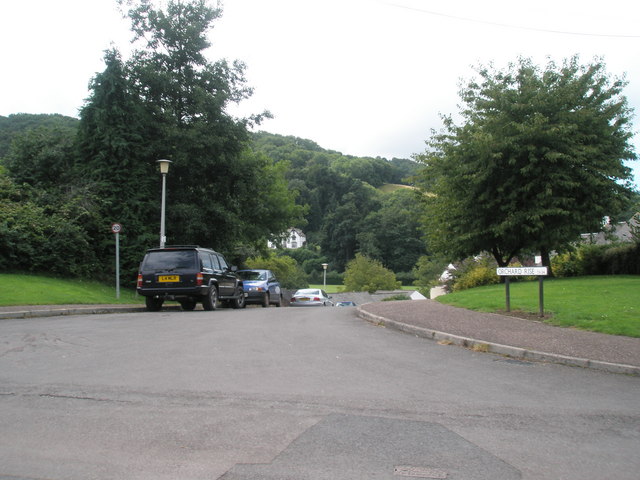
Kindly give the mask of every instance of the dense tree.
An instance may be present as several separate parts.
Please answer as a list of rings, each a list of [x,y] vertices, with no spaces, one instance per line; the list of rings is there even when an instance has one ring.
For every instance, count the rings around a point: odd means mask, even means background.
[[[46,189],[62,187],[67,183],[72,182],[74,178],[76,126],[62,125],[39,125],[19,133],[14,136],[8,152],[3,159],[3,163],[10,177],[18,184],[27,184],[38,189]]]
[[[8,152],[12,142],[17,136],[27,131],[42,127],[54,129],[75,128],[78,124],[78,119],[57,114],[28,114],[22,113],[20,114],[12,114],[5,117],[0,115],[0,158],[4,157]]]
[[[409,159],[394,159],[390,161],[383,158],[355,157],[324,149],[310,140],[258,132],[253,135],[255,149],[265,153],[278,162],[288,162],[287,177],[290,188],[299,191],[298,204],[309,206],[304,229],[309,242],[321,245],[326,262],[331,264],[333,271],[342,269],[357,251],[364,251],[369,255],[382,261],[385,265],[410,271],[415,261],[425,249],[419,234],[414,227],[418,217],[418,203],[413,199],[411,205],[385,207],[386,200],[393,202],[394,195],[387,197],[380,195],[371,187],[380,187],[386,184],[408,182],[417,171],[420,164]],[[409,218],[408,209],[415,212],[414,218]],[[382,204],[384,211],[376,215]],[[396,213],[400,217],[392,218]]]
[[[388,182],[391,177],[393,168],[390,163],[386,161],[377,161],[370,158],[348,157],[341,162],[337,162],[334,167],[335,171],[342,173],[356,179],[366,182],[375,187],[379,187]]]
[[[380,261],[388,268],[396,272],[410,272],[422,254],[426,254],[426,246],[424,241],[420,222],[421,206],[417,198],[416,192],[410,189],[398,189],[392,193],[384,195],[381,199],[381,207],[368,214],[357,237],[360,252],[369,257]]]
[[[429,142],[429,151],[416,157],[426,165],[420,179],[427,210],[425,222],[431,245],[452,259],[459,259],[484,251],[491,252],[500,266],[505,265],[522,250],[540,251],[547,266],[549,252],[575,240],[582,231],[596,231],[603,215],[613,215],[625,207],[629,192],[630,171],[623,162],[636,157],[629,142],[632,135],[629,122],[631,113],[622,92],[626,82],[609,77],[600,61],[582,67],[575,57],[559,66],[550,61],[543,70],[524,58],[500,72],[491,67],[478,69],[479,79],[471,81],[460,90],[462,125],[456,125],[451,117],[444,118],[444,131],[433,135]]]
[[[82,204],[87,201],[82,195],[66,198],[66,203],[50,204],[42,199],[42,192],[27,185],[17,186],[0,168],[0,269],[7,271],[22,271],[70,276],[83,276],[95,269],[95,257],[90,240],[82,224],[92,221],[91,214]],[[101,272],[93,272],[93,278],[100,277]]]
[[[325,216],[320,237],[320,243],[323,253],[330,257],[333,269],[342,271],[347,263],[352,259],[359,250],[358,233],[365,228],[367,214],[380,208],[380,193],[371,186],[352,179],[352,186],[339,200],[336,208]]]
[[[94,193],[102,199],[101,221],[90,233],[103,258],[111,257],[113,240],[108,232],[109,226],[113,221],[123,225],[121,240],[123,244],[121,256],[125,276],[132,278],[141,253],[156,241],[158,215],[150,215],[157,212],[158,198],[157,166],[152,160],[151,145],[147,137],[160,135],[138,97],[133,92],[123,63],[117,50],[110,50],[105,53],[105,70],[94,77],[90,84],[91,94],[80,113],[81,119],[77,143],[80,161],[77,167],[85,181],[92,183]]]

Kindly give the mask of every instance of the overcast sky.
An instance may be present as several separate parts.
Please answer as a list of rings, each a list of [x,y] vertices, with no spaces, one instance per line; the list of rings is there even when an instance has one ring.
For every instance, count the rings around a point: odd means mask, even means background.
[[[412,154],[422,152],[432,129],[441,128],[440,113],[449,114],[457,112],[459,80],[472,77],[474,65],[492,63],[502,68],[519,56],[531,57],[540,65],[549,57],[558,62],[577,53],[584,64],[601,55],[610,74],[628,78],[625,94],[635,111],[634,132],[640,125],[640,3],[636,0],[539,0],[532,2],[505,0],[226,0],[223,4],[224,13],[211,32],[210,61],[223,57],[245,61],[249,83],[255,90],[254,97],[232,113],[242,115],[269,110],[276,117],[259,127],[266,131],[311,139],[325,148],[353,155],[409,158]],[[112,43],[126,55],[131,37],[128,21],[120,16],[115,0],[26,0],[4,3],[0,20],[0,49],[2,64],[0,79],[0,116],[15,113],[57,113],[75,117],[88,94],[87,85],[94,74],[104,69],[103,53]],[[638,182],[640,174],[640,162],[633,162]],[[640,154],[639,134],[633,141]]]

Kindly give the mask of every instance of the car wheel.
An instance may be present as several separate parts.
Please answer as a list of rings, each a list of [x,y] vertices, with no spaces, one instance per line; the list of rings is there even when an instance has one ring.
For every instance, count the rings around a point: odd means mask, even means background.
[[[262,303],[262,307],[265,308],[269,307],[270,301],[269,293],[265,293],[263,299]]]
[[[215,310],[219,307],[218,294],[217,288],[212,285],[209,290],[202,303],[204,310],[209,311]]]
[[[276,307],[282,307],[283,297],[281,293],[278,297],[278,301],[275,304]]]
[[[195,308],[197,303],[195,299],[191,298],[183,300],[179,302],[181,306],[182,309],[186,311],[193,311]]]
[[[148,311],[155,312],[160,311],[162,307],[164,300],[165,299],[147,296],[145,299],[146,308]]]
[[[245,308],[246,304],[246,302],[243,288],[242,287],[238,287],[236,291],[237,298],[232,301],[232,307],[235,309],[240,309]]]

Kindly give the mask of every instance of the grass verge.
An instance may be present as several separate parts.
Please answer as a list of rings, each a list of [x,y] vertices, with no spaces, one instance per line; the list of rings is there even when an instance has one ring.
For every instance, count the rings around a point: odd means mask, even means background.
[[[136,295],[134,291],[120,288],[120,298],[116,300],[116,292],[115,285],[109,286],[102,283],[89,281],[56,278],[33,275],[19,274],[4,274],[0,275],[0,306],[23,305],[53,305],[76,304],[135,304],[144,303],[144,299]]]
[[[544,322],[557,326],[570,327],[610,334],[634,337],[640,337],[640,276],[592,276],[585,277],[544,280]],[[439,302],[478,311],[501,313],[505,313],[506,301],[504,285],[492,285],[449,294],[436,298]],[[538,281],[528,282],[519,281],[510,283],[511,309],[514,315],[535,318],[539,310]]]

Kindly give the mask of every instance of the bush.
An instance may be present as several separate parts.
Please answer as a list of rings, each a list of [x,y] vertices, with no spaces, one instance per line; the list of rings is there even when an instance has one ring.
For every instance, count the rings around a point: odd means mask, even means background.
[[[395,274],[391,271],[385,268],[379,261],[371,259],[359,253],[348,263],[346,269],[344,279],[345,291],[365,291],[372,293],[378,290],[392,290],[400,288],[401,284],[396,278]]]
[[[496,272],[496,268],[480,264],[465,272],[459,277],[458,277],[453,286],[453,290],[457,291],[488,285],[500,283],[500,279]]]
[[[640,243],[630,243],[628,244],[620,244],[614,245],[602,252],[602,265],[604,269],[602,274],[640,274]]]
[[[551,260],[552,271],[556,277],[572,277],[581,275],[581,262],[576,250],[565,252],[554,256]]]
[[[303,288],[307,288],[309,285],[307,277],[298,264],[293,258],[285,256],[279,256],[271,255],[267,257],[250,258],[246,262],[248,269],[267,269],[273,271],[280,283],[282,288],[293,290]]]
[[[495,284],[500,283],[500,278],[496,273],[497,264],[493,258],[486,256],[480,256],[467,259],[456,265],[456,269],[451,272],[451,278],[446,283],[445,287],[450,291],[458,291],[486,285]]]
[[[412,273],[415,279],[414,284],[427,291],[431,288],[440,284],[439,278],[447,267],[449,262],[442,258],[423,255],[418,260],[414,268]]]
[[[565,277],[591,275],[613,275],[628,274],[635,275],[640,274],[640,243],[617,243],[605,245],[579,245],[575,249],[556,256],[552,261],[553,273],[559,277]]]
[[[0,200],[0,211],[2,219],[0,223],[0,269],[7,271],[43,272],[62,276],[77,277],[89,276],[95,269],[96,258],[86,232],[81,227],[65,216],[52,212],[29,201],[18,203]]]

